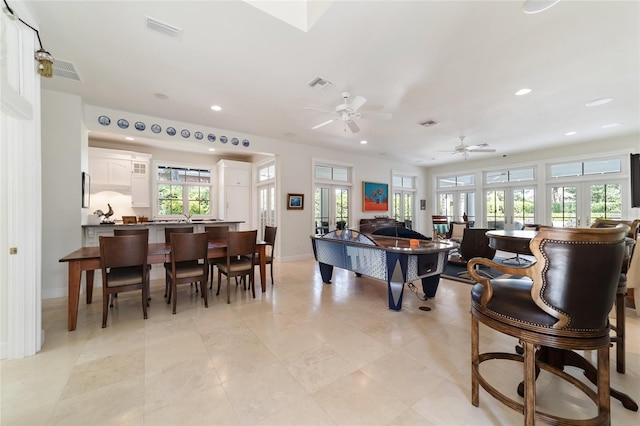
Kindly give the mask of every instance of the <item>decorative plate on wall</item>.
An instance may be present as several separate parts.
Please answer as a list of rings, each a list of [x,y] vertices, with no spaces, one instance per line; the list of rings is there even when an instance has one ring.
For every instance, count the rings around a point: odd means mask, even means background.
[[[239,144],[239,140],[236,138],[232,138],[231,142],[233,145],[237,145]]]
[[[139,131],[144,131],[146,127],[146,125],[142,122],[139,121],[134,124],[135,128]]]
[[[101,125],[106,126],[110,125],[111,121],[109,117],[103,115],[98,117],[98,121]]]
[[[181,132],[182,137],[185,138],[189,138],[190,136],[190,131],[186,129],[183,129]]]
[[[198,131],[194,133],[194,137],[198,140],[202,140],[203,138],[203,133],[199,131]]]
[[[226,144],[228,139],[227,138],[226,136],[221,136],[220,138],[220,142],[224,144]]]
[[[213,142],[216,140],[216,136],[214,134],[210,133],[207,138],[208,138],[208,141]]]
[[[245,138],[242,142],[242,144],[244,147],[248,147],[250,145],[250,141],[246,139]]]
[[[151,131],[156,134],[161,132],[161,126],[157,124],[153,124],[151,127]]]
[[[129,127],[129,123],[127,120],[123,119],[119,119],[117,122],[118,126],[123,129],[127,129]]]
[[[177,133],[176,132],[175,128],[171,127],[168,127],[166,130],[167,134],[171,136],[173,136]]]

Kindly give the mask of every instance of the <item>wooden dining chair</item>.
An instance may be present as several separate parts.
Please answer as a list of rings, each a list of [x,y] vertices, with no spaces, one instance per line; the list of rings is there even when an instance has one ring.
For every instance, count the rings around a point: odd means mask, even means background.
[[[229,228],[228,226],[208,226],[204,228],[209,241],[214,240],[227,240],[228,236]],[[209,258],[209,269],[210,285],[210,289],[212,289],[214,273],[214,267],[217,263],[222,262],[227,259],[223,257],[218,258]]]
[[[102,328],[106,328],[108,312],[108,301],[111,294],[137,290],[141,290],[142,294],[143,319],[147,319],[148,292],[148,269],[147,265],[148,243],[148,237],[142,233],[137,235],[105,236],[99,236],[100,256],[100,264],[102,272],[103,313]]]
[[[277,230],[277,227],[271,226],[265,226],[264,233],[264,241],[267,246],[265,249],[265,264],[269,266],[272,285],[274,285],[273,270],[273,263],[275,251],[275,246]],[[253,260],[254,266],[260,266],[260,259],[257,253]]]
[[[170,287],[170,291],[167,300],[168,305],[173,298],[173,314],[176,314],[177,296],[177,285],[187,283],[200,283],[201,296],[204,300],[205,307],[208,307],[208,302],[206,286],[208,278],[208,241],[206,233],[174,233],[170,235],[171,252],[170,255],[170,267],[168,271],[168,276]]]
[[[114,236],[133,235],[145,235],[148,242],[148,238],[149,230],[146,228],[130,228],[126,227],[124,228],[115,228],[113,232]],[[151,301],[150,284],[150,271],[152,267],[152,264],[147,264],[148,271],[146,285],[147,283],[147,290],[148,300]],[[118,294],[117,292],[111,294],[111,300],[110,307],[113,307],[114,299],[117,298]]]
[[[615,228],[594,229],[541,227],[529,246],[536,260],[525,267],[511,267],[484,258],[474,258],[467,263],[467,270],[476,283],[471,290],[471,403],[479,407],[479,387],[504,404],[524,415],[524,424],[533,425],[538,420],[551,424],[603,425],[611,423],[610,410],[610,371],[609,360],[610,330],[608,316],[613,305],[624,255],[627,226],[621,225]],[[567,419],[538,409],[536,402],[536,379],[541,369],[570,383],[589,397],[597,406],[597,415],[590,419]],[[505,394],[490,384],[480,368],[480,363],[492,360],[522,362],[524,380],[518,391],[524,400]],[[480,343],[480,323],[496,332],[503,333],[518,339],[521,346],[513,353],[490,351],[490,345]],[[586,371],[590,368],[595,374],[595,391],[577,378],[565,371],[565,365],[580,367]],[[524,278],[486,278],[477,273],[475,265],[485,265],[509,275]],[[577,351],[596,351],[597,364],[596,368]],[[544,391],[554,392],[555,386]],[[488,351],[480,354],[481,348]]]
[[[227,303],[230,304],[230,277],[241,277],[247,275],[249,276],[249,287],[251,288],[254,299],[255,297],[254,266],[256,255],[256,246],[257,230],[252,230],[248,231],[236,231],[228,233],[227,255],[225,261],[217,264],[218,272],[218,285],[216,295],[219,295],[221,283],[221,277],[224,273],[227,283]]]
[[[170,243],[170,238],[171,234],[176,233],[194,233],[194,227],[168,227],[164,229],[165,239],[165,243]],[[166,275],[165,284],[165,293],[164,297],[167,298],[170,290],[169,277],[170,262],[164,262],[165,272],[165,277]]]

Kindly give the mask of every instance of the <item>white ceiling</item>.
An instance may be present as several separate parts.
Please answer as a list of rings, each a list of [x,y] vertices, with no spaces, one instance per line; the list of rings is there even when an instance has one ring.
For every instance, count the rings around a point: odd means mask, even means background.
[[[244,2],[229,1],[24,1],[37,21],[44,47],[56,58],[73,63],[83,82],[60,78],[42,79],[42,87],[80,95],[87,104],[306,144],[392,158],[426,166],[463,160],[461,156],[443,152],[453,149],[462,133],[467,144],[488,143],[497,153],[474,153],[471,158],[485,158],[552,146],[640,133],[640,2],[636,1],[562,1],[547,11],[533,15],[522,13],[523,1],[337,1],[329,5],[307,33]],[[334,109],[345,90],[369,99],[362,110],[392,113],[391,121],[359,119],[360,132],[352,135],[339,121],[312,131],[311,127],[332,117],[304,107]],[[145,28],[145,15],[183,29],[180,41]],[[333,83],[322,91],[306,86],[316,76]],[[596,107],[585,107],[589,100],[612,96],[613,102]],[[417,123],[436,119],[440,124],[426,129]],[[533,91],[528,95],[515,97],[514,93],[525,86]],[[209,109],[214,103],[224,108],[216,113]],[[601,128],[609,123],[623,123],[615,127]],[[158,93],[168,96],[166,101],[154,96]]]

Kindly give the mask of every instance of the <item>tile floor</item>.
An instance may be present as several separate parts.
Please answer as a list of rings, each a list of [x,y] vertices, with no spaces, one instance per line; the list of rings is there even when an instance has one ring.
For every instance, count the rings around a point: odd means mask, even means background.
[[[268,285],[267,292],[251,300],[249,293],[232,285],[232,303],[227,306],[225,294],[211,297],[207,310],[188,284],[179,288],[177,314],[172,316],[170,306],[163,302],[163,281],[152,282],[152,300],[148,319],[143,321],[138,293],[121,294],[115,307],[110,310],[107,328],[101,329],[101,295],[99,290],[92,305],[81,303],[77,331],[66,332],[66,298],[43,301],[43,327],[47,336],[41,352],[29,358],[0,362],[1,404],[0,425],[209,425],[469,425],[522,424],[522,416],[499,403],[481,390],[479,408],[470,404],[470,344],[469,285],[442,279],[436,298],[425,302],[407,290],[401,313],[387,310],[386,284],[336,269],[332,285],[322,284],[315,262],[309,260],[275,264],[276,286]],[[544,375],[538,380],[538,402],[556,414],[587,418],[596,410],[574,389]],[[640,320],[633,309],[627,309],[627,373],[623,375],[616,373],[612,357],[612,385],[640,402]],[[520,364],[504,362],[500,364],[486,363],[492,382],[505,393],[513,394],[521,376]],[[640,425],[640,413],[625,410],[619,402],[612,399],[612,425]],[[516,341],[481,328],[483,341],[496,350],[511,350]],[[426,305],[433,309],[428,312],[417,309]]]

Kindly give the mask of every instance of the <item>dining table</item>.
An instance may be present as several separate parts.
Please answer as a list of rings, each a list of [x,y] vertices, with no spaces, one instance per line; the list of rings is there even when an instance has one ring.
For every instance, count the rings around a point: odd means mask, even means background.
[[[80,247],[58,260],[62,263],[68,263],[68,331],[76,330],[77,322],[82,271],[86,271],[86,303],[91,305],[95,270],[100,270],[100,246]],[[149,243],[147,260],[147,264],[162,264],[170,262],[171,243]],[[266,292],[266,250],[267,242],[260,240],[255,243],[259,261],[260,280],[262,292]],[[208,245],[208,258],[214,258],[226,257],[227,240],[209,240]]]

